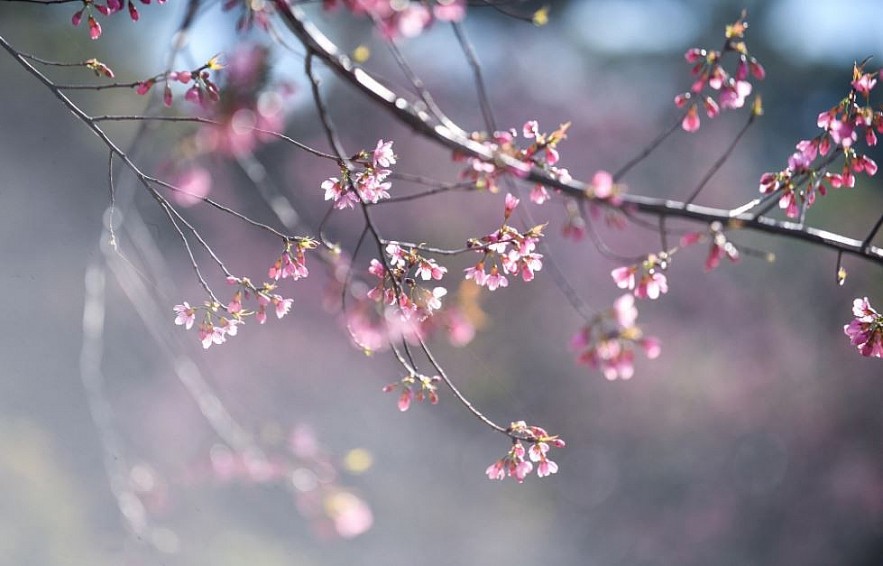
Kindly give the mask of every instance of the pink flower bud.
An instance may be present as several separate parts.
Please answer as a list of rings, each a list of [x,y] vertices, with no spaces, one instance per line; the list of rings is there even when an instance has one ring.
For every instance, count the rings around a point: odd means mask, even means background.
[[[91,16],[88,17],[88,23],[90,34],[91,39],[94,40],[98,39],[102,35],[102,30],[100,24]]]
[[[751,73],[756,79],[761,80],[765,79],[765,69],[756,59],[752,58],[749,65]]]
[[[172,93],[171,89],[167,83],[164,88],[163,97],[163,102],[166,107],[170,107],[172,104]]]
[[[700,126],[700,120],[696,106],[695,104],[690,107],[681,124],[684,131],[692,133],[698,130]]]
[[[692,48],[687,50],[684,56],[687,62],[691,64],[695,63],[706,56],[706,50],[697,48]]]
[[[152,87],[156,82],[152,79],[139,83],[135,88],[137,94],[141,95],[145,95]]]

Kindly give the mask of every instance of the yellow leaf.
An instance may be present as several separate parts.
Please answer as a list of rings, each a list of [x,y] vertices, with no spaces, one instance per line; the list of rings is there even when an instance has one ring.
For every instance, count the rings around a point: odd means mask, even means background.
[[[547,24],[549,20],[549,7],[550,6],[546,5],[534,12],[532,19],[533,24],[537,26],[543,26]]]
[[[224,68],[224,65],[220,61],[220,55],[215,55],[207,62],[206,67],[211,70],[216,71]]]
[[[758,94],[754,99],[751,111],[753,116],[759,116],[763,115],[762,97]]]

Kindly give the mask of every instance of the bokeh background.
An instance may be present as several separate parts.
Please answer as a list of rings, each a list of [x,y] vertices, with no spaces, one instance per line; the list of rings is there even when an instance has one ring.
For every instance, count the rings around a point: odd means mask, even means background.
[[[482,426],[446,393],[437,407],[417,405],[402,415],[381,387],[401,376],[387,353],[368,357],[350,345],[346,333],[322,305],[323,269],[288,290],[296,302],[288,319],[250,326],[226,344],[203,352],[195,336],[172,324],[171,307],[180,301],[201,302],[201,294],[180,244],[155,206],[125,175],[118,178],[119,199],[132,199],[169,273],[150,271],[146,255],[122,242],[121,252],[139,273],[119,279],[107,271],[101,374],[82,375],[83,323],[87,265],[101,265],[102,224],[109,201],[104,146],[41,85],[5,54],[0,59],[0,279],[5,294],[0,349],[0,561],[7,564],[305,564],[420,564],[753,565],[883,564],[883,367],[878,360],[862,359],[842,333],[855,295],[883,304],[881,269],[847,258],[845,286],[834,285],[835,255],[806,245],[735,233],[733,242],[777,255],[775,264],[749,257],[705,275],[703,248],[679,253],[669,272],[670,292],[655,303],[639,303],[643,328],[663,341],[663,355],[652,363],[642,359],[631,382],[606,382],[598,372],[575,364],[567,343],[581,322],[544,270],[535,282],[480,297],[488,322],[466,349],[436,344],[442,362],[467,395],[497,422],[525,419],[565,436],[558,475],[521,484],[487,481],[483,470],[506,451],[506,440]],[[471,10],[465,25],[482,61],[498,123],[517,127],[530,118],[546,128],[573,121],[561,161],[577,179],[620,166],[678,116],[670,100],[689,85],[684,49],[720,46],[723,26],[749,9],[749,45],[769,73],[761,85],[766,113],[699,198],[704,205],[733,206],[754,198],[760,173],[781,168],[798,140],[814,135],[816,115],[846,94],[853,61],[881,56],[883,6],[874,1],[587,0],[550,2],[550,24],[540,29],[485,8]],[[81,60],[94,55],[112,66],[122,82],[160,70],[184,2],[143,8],[139,24],[115,16],[98,43],[68,23],[75,4],[51,7],[2,2],[0,34],[20,49],[48,59]],[[323,88],[348,150],[372,147],[378,138],[395,140],[400,170],[454,180],[460,171],[447,152],[421,139],[324,72]],[[634,193],[684,199],[742,126],[742,115],[723,115],[691,136],[680,132],[624,179]],[[454,194],[381,211],[388,237],[453,246],[492,230],[501,209],[499,194]],[[482,128],[469,70],[448,26],[439,25],[402,48],[443,108],[467,129]],[[198,404],[174,368],[195,367],[247,436],[269,456],[293,461],[292,475],[270,481],[258,471],[223,474],[223,440],[205,419],[213,407]],[[554,202],[531,212],[547,221],[557,264],[588,304],[602,309],[619,295],[608,275],[614,266],[587,242],[576,244],[559,237],[563,208]],[[325,214],[319,182],[335,173],[332,165],[276,143],[255,150],[272,183],[290,196],[307,226]],[[184,211],[236,272],[259,277],[279,252],[271,238],[197,206]],[[861,239],[883,210],[881,182],[860,178],[855,189],[823,197],[810,212],[809,221]],[[289,85],[287,133],[311,145],[325,148],[296,50],[275,52],[274,79]],[[212,196],[269,223],[275,219],[239,165],[230,159],[195,157],[213,176]],[[372,48],[367,66],[396,85],[403,83],[388,54],[365,22],[313,10],[319,23],[348,52],[363,44]],[[182,60],[187,67],[234,45],[233,17],[208,2]],[[182,149],[174,140],[188,129],[164,126],[149,131],[135,153],[146,170],[162,173]],[[142,113],[149,101],[125,90],[78,94],[75,99],[94,113]],[[656,251],[655,234],[632,226],[623,233],[601,230],[607,242],[621,254]],[[330,233],[351,249],[361,227],[351,211],[332,220]],[[142,318],[129,298],[139,281],[166,310]],[[322,453],[307,464],[291,457],[291,431],[303,446],[313,434]],[[137,125],[108,128],[124,147],[134,139]],[[59,80],[81,81],[84,75],[50,69]],[[419,189],[402,182],[393,189],[403,195]]]

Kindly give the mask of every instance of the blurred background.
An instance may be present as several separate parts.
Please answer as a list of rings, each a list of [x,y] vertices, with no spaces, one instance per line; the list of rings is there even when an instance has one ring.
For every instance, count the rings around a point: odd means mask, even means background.
[[[109,195],[106,148],[54,96],[5,53],[0,59],[0,282],[7,295],[0,348],[0,561],[7,564],[304,564],[472,564],[701,565],[883,564],[883,364],[860,357],[842,333],[856,295],[883,306],[881,269],[847,257],[845,286],[835,285],[836,254],[802,244],[750,234],[731,233],[733,243],[776,254],[774,264],[750,256],[706,274],[704,245],[679,253],[668,273],[670,292],[658,301],[639,303],[641,327],[663,340],[662,356],[651,362],[640,359],[633,380],[608,382],[597,371],[575,364],[568,344],[581,322],[544,269],[535,281],[479,297],[486,324],[464,349],[434,340],[441,362],[470,399],[497,423],[526,419],[566,438],[557,476],[491,483],[482,472],[508,449],[506,439],[484,427],[446,392],[435,408],[418,404],[402,414],[381,387],[402,377],[388,352],[365,357],[322,304],[328,278],[316,261],[311,278],[285,287],[295,306],[288,318],[246,327],[226,344],[203,351],[195,333],[173,325],[172,305],[204,300],[185,253],[156,204],[124,173],[116,179],[120,252],[110,271],[102,268]],[[748,9],[748,46],[768,71],[760,90],[766,112],[697,200],[702,204],[732,208],[755,197],[760,174],[783,168],[797,141],[816,134],[816,116],[846,95],[853,62],[881,55],[883,6],[875,1],[586,0],[550,2],[549,25],[538,28],[485,7],[470,10],[464,25],[481,60],[498,123],[512,128],[536,118],[545,132],[571,120],[560,163],[581,180],[600,169],[615,170],[678,118],[671,99],[691,84],[682,52],[693,46],[719,48],[724,26]],[[198,168],[211,174],[211,197],[277,227],[278,222],[245,171],[251,163],[266,167],[267,183],[292,199],[303,226],[315,226],[326,212],[319,183],[337,174],[333,164],[279,144],[258,144],[245,161],[192,151],[193,127],[167,124],[148,129],[132,152],[145,170],[167,179]],[[0,4],[0,34],[20,50],[54,61],[99,57],[123,83],[162,71],[184,3],[144,6],[137,25],[121,14],[106,19],[101,41],[69,23],[77,4],[52,6]],[[399,171],[456,181],[462,166],[320,69],[329,106],[349,152],[394,139]],[[499,221],[502,195],[453,193],[378,210],[387,237],[454,247],[493,230]],[[623,179],[632,193],[685,199],[742,126],[745,115],[729,111],[691,136],[680,131]],[[450,27],[440,23],[402,49],[443,109],[466,129],[482,129],[473,80]],[[559,268],[588,304],[602,310],[619,295],[608,274],[618,264],[602,257],[588,240],[576,244],[560,236],[564,207],[554,202],[530,210],[536,221],[549,221],[549,242]],[[280,252],[277,241],[202,205],[183,210],[234,272],[259,280]],[[272,84],[282,85],[287,134],[314,147],[327,149],[302,72],[302,51],[272,48]],[[883,210],[880,180],[860,177],[856,187],[818,200],[807,219],[815,225],[862,239]],[[367,67],[393,84],[405,84],[387,49],[365,21],[312,7],[310,12],[345,52],[369,46]],[[236,45],[235,16],[208,2],[176,67],[191,68]],[[95,114],[142,113],[157,102],[124,89],[73,93],[72,98]],[[600,228],[604,240],[620,254],[635,255],[659,250],[655,233],[632,225],[622,232]],[[362,228],[356,212],[336,213],[328,232],[351,251]],[[109,124],[108,130],[123,148],[135,140],[139,124]],[[48,68],[60,82],[85,83],[87,71]],[[224,295],[223,277],[202,257],[210,283]],[[449,262],[448,289],[472,257]],[[272,46],[262,32],[245,35],[250,44]],[[393,194],[412,194],[420,187],[396,182]],[[541,5],[526,3],[512,9],[528,15]],[[152,254],[134,245],[137,240],[156,242]],[[180,90],[175,103],[190,112]]]

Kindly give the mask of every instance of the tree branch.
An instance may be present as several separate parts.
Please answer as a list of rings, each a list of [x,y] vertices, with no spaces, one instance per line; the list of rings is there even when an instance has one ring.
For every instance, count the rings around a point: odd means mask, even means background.
[[[393,114],[399,121],[410,126],[417,132],[452,150],[512,169],[519,169],[521,164],[508,156],[495,154],[487,148],[469,138],[467,133],[448,120],[443,124],[376,80],[339,51],[335,44],[313,25],[298,6],[290,6],[283,0],[274,0],[279,15],[286,26],[307,48],[326,63],[337,75]],[[717,221],[729,230],[740,229],[765,233],[796,240],[860,257],[883,266],[883,248],[865,245],[859,240],[828,231],[809,227],[793,222],[724,209],[700,206],[672,200],[625,194],[620,196],[621,208],[650,215],[673,217],[708,224]],[[608,202],[591,197],[586,183],[574,180],[565,183],[536,168],[532,168],[525,176],[526,180],[555,188],[567,195],[582,199],[595,201],[608,206]]]

